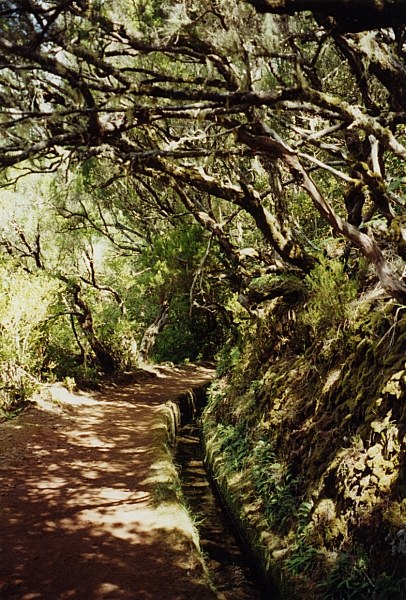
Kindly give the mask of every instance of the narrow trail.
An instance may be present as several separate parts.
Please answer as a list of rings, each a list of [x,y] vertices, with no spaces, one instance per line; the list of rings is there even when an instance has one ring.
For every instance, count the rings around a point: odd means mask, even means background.
[[[190,523],[185,512],[176,502],[161,501],[155,485],[163,467],[165,434],[162,413],[164,403],[191,388],[204,383],[212,377],[212,371],[202,368],[161,370],[157,378],[142,383],[113,386],[98,393],[74,395],[65,392],[56,411],[43,406],[34,406],[12,421],[0,424],[0,600],[208,600],[214,597],[204,580],[201,564],[192,541]]]

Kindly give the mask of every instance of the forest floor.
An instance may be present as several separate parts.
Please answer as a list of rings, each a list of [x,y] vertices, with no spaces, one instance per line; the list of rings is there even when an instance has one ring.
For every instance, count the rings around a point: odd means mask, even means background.
[[[163,413],[165,403],[189,389],[203,384],[212,378],[213,371],[201,367],[159,369],[155,377],[139,383],[110,384],[97,392],[72,394],[62,387],[51,389],[53,400],[36,402],[17,417],[0,425],[0,599],[5,600],[162,600],[207,600],[215,597],[208,585],[193,539],[194,531],[188,514],[176,498],[159,497],[159,482],[171,477]]]

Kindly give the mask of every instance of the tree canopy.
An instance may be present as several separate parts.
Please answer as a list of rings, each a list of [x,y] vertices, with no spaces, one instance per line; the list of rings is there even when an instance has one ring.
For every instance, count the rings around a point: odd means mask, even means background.
[[[405,583],[399,579],[404,527],[401,511],[405,390],[404,361],[406,290],[406,173],[406,9],[403,0],[14,0],[0,3],[0,418],[7,416],[43,381],[97,385],[102,377],[134,377],[134,369],[149,361],[216,360],[219,379],[212,388],[205,426],[230,476],[237,483],[239,503],[252,483],[254,495],[246,502],[266,516],[270,533],[257,539],[272,541],[272,555],[295,577],[300,573],[307,588],[325,597],[351,596],[392,597]],[[365,549],[373,568],[360,560]]]
[[[125,254],[139,257],[166,235],[174,240],[168,265],[183,264],[185,275],[163,280],[156,298],[162,309],[182,284],[194,291],[210,256],[209,278],[217,290],[223,280],[250,312],[263,297],[290,293],[289,277],[303,278],[324,256],[340,256],[355,272],[360,258],[373,268],[380,285],[397,301],[406,303],[406,286],[402,278],[406,239],[404,210],[405,106],[405,14],[400,2],[355,2],[352,11],[347,2],[254,2],[215,0],[208,2],[139,2],[18,0],[0,5],[0,131],[0,157],[4,186],[13,185],[22,175],[36,173],[51,177],[60,197],[52,206],[67,231],[91,230]],[[14,258],[23,245],[41,269],[40,229],[30,243],[20,227],[18,252],[15,242],[3,235],[3,248]],[[198,242],[191,272],[180,241],[194,221]],[[209,311],[220,303],[207,288],[200,299]],[[81,285],[97,282],[88,250],[87,275],[83,274]],[[272,278],[262,297],[253,283],[264,275]]]

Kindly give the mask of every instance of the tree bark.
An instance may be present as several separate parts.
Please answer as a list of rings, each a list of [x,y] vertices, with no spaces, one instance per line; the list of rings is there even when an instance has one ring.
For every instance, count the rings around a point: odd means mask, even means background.
[[[241,128],[238,134],[238,139],[256,150],[266,151],[274,158],[278,157],[290,171],[297,182],[307,193],[312,200],[315,207],[336,233],[342,235],[359,248],[363,253],[369,262],[373,264],[382,286],[391,296],[403,304],[406,304],[406,285],[396,277],[390,268],[381,250],[372,236],[367,235],[340,217],[328,203],[319,190],[311,177],[304,168],[294,150],[290,148],[281,140],[263,135],[253,135]]]
[[[146,363],[151,354],[158,335],[164,327],[167,321],[169,314],[171,299],[161,301],[159,313],[151,325],[148,326],[142,338],[138,355],[138,363],[141,364]]]
[[[403,304],[406,304],[406,285],[395,276],[391,270],[381,250],[373,237],[362,232],[354,226],[342,219],[326,201],[312,179],[301,164],[297,156],[287,154],[284,158],[285,162],[300,181],[302,186],[310,196],[315,206],[323,217],[337,233],[341,234],[358,247],[359,247],[369,262],[373,264],[381,284],[384,289],[394,298]]]
[[[178,165],[174,165],[162,159],[155,159],[150,163],[158,172],[163,171],[177,182],[182,182],[196,189],[226,200],[241,208],[251,215],[265,239],[276,252],[289,264],[293,265],[307,273],[314,267],[315,261],[313,257],[306,253],[292,237],[287,237],[281,228],[276,217],[263,206],[259,194],[249,186],[240,181],[240,185],[222,183],[211,175],[206,174],[202,168],[197,169],[193,168],[186,169]],[[234,254],[231,244],[227,241],[218,224],[201,211],[196,216],[196,209],[194,214],[198,221],[218,237],[225,251],[228,244],[229,255]],[[269,138],[264,138],[268,140],[267,149],[268,153],[276,157],[280,151],[280,143],[274,142]],[[257,137],[246,134],[241,128],[236,135],[238,140],[250,147],[250,140]],[[192,209],[191,204],[186,202],[179,185],[175,188],[182,201],[188,209]],[[227,127],[232,128],[234,123],[223,121]]]
[[[117,367],[116,360],[112,354],[98,338],[94,330],[93,320],[90,308],[80,295],[81,291],[80,286],[76,284],[73,291],[75,306],[75,315],[84,334],[99,363],[102,370],[106,373],[111,373],[115,371]]]

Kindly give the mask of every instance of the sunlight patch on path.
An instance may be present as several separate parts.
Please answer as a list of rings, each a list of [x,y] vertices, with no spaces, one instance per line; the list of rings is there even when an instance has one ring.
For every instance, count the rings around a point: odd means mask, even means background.
[[[183,378],[169,371],[148,383],[110,387],[102,392],[76,395],[59,386],[52,386],[52,397],[38,402],[11,425],[5,424],[3,432],[5,455],[0,468],[7,477],[2,500],[8,499],[1,508],[3,524],[0,546],[4,546],[0,568],[0,596],[22,600],[144,600],[196,598],[204,600],[213,598],[203,575],[201,559],[196,551],[193,523],[181,504],[174,487],[175,473],[167,447],[166,430],[157,407],[210,377],[203,371],[196,375],[191,369]]]

